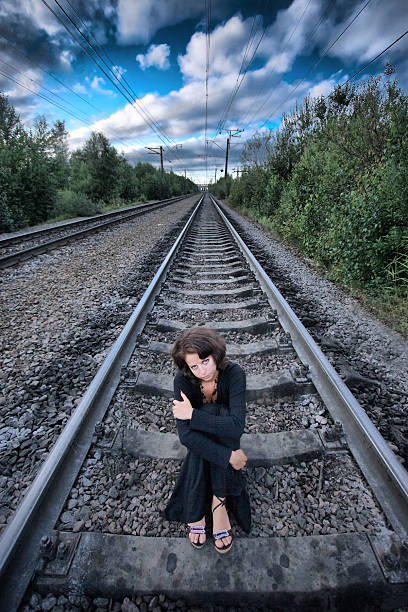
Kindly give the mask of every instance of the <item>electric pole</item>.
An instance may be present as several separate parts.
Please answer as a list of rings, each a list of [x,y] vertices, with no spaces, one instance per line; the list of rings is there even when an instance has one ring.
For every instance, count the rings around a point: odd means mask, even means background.
[[[228,161],[229,151],[230,141],[230,137],[227,138],[226,151],[225,170],[224,177],[227,177],[228,173]]]
[[[151,152],[148,154],[156,154],[160,155],[161,174],[163,175],[164,171],[163,162],[163,147],[161,146],[159,147],[144,147]]]
[[[241,129],[235,128],[237,129],[224,129],[219,132],[226,131],[228,134],[226,149],[225,171],[224,175],[226,179],[228,173],[228,160],[230,144],[230,139],[234,137],[240,137],[239,133],[244,131],[245,130]]]

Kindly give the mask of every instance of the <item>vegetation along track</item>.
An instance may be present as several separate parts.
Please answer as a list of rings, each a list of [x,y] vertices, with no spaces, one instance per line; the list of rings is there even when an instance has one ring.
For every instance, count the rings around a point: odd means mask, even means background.
[[[261,605],[274,609],[342,609],[353,603],[354,609],[393,609],[408,600],[408,475],[348,390],[219,209],[206,196],[198,204],[67,425],[0,541],[2,581],[2,610],[16,608],[32,575],[31,592],[79,597],[121,598],[137,594],[156,593],[193,602],[215,602],[237,605]],[[253,530],[245,538],[236,524],[232,526],[236,537],[231,553],[217,560],[211,544],[198,553],[187,543],[185,526],[167,522],[160,515],[171,493],[185,449],[179,444],[171,409],[173,369],[169,359],[170,346],[182,328],[204,324],[215,328],[226,338],[229,357],[241,363],[247,374],[248,415],[242,446],[248,456],[247,479],[253,514]]]
[[[51,250],[95,232],[100,231],[116,222],[126,221],[145,213],[179,201],[187,196],[181,196],[160,201],[131,207],[106,213],[93,217],[68,222],[50,227],[23,233],[0,239],[0,268],[5,268]]]

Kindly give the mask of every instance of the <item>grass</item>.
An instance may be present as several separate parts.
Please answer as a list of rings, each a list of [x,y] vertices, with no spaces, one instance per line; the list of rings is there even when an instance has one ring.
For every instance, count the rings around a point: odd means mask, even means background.
[[[123,209],[132,207],[147,203],[150,201],[148,200],[142,200],[126,204],[108,204],[100,208],[95,215],[86,215],[90,217],[94,216],[96,217],[100,214],[123,208]],[[70,219],[73,217],[68,213],[66,214],[62,214],[52,218],[48,219],[43,223],[44,225],[56,223],[61,221],[65,221]],[[80,217],[74,217],[77,218],[82,218]]]
[[[381,295],[367,295],[362,298],[357,298],[374,314],[382,321],[391,328],[399,333],[406,339],[408,339],[408,295],[404,297],[394,292],[386,291]]]
[[[399,288],[386,287],[381,293],[368,293],[361,289],[342,283],[334,281],[328,269],[324,267],[321,263],[307,257],[291,244],[289,244],[277,233],[272,221],[269,217],[257,215],[254,211],[243,207],[239,207],[231,205],[237,212],[253,221],[265,230],[274,239],[295,251],[298,255],[322,275],[333,282],[343,290],[354,298],[387,326],[400,334],[406,339],[408,339],[408,288],[405,296],[401,295]]]

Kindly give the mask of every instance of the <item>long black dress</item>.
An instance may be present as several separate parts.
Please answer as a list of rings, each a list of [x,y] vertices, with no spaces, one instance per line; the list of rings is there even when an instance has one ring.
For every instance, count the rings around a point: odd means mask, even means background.
[[[225,368],[219,371],[217,390],[217,403],[202,403],[202,398],[199,380],[191,381],[179,372],[174,379],[174,398],[182,401],[180,390],[189,398],[194,409],[191,420],[176,420],[180,441],[188,450],[172,495],[163,513],[168,520],[190,523],[201,520],[210,506],[212,495],[227,497],[227,508],[234,513],[237,522],[247,533],[251,529],[251,513],[244,475],[241,470],[235,470],[229,462],[231,451],[240,449],[240,438],[244,429],[246,408],[245,403],[246,377],[242,369],[238,364],[227,362]]]

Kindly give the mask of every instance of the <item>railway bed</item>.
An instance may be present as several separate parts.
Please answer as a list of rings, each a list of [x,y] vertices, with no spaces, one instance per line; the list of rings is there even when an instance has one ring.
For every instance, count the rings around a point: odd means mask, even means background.
[[[367,419],[351,395],[252,256],[205,195],[169,253],[88,390],[0,542],[2,571],[9,580],[9,590],[2,595],[15,606],[36,568],[30,594],[112,599],[159,593],[154,604],[181,597],[189,606],[210,602],[235,606],[266,606],[270,609],[344,609],[348,607],[392,609],[408,601],[407,473]],[[206,324],[224,333],[234,361],[241,362],[247,372],[248,414],[242,445],[248,456],[247,478],[253,514],[253,532],[245,537],[234,524],[235,540],[231,552],[220,560],[210,543],[199,553],[185,539],[185,527],[165,521],[160,514],[170,495],[185,450],[178,441],[171,417],[172,371],[166,355],[177,333],[193,324]],[[222,302],[218,292],[210,302],[204,296],[222,289],[229,299]],[[206,230],[212,238],[201,240]],[[25,541],[17,552],[14,545]],[[219,262],[229,256],[220,270]]]
[[[134,206],[124,209],[116,210],[91,217],[66,222],[52,226],[17,234],[0,239],[0,268],[5,268],[60,247],[74,240],[80,239],[92,233],[101,231],[119,222],[128,221],[143,214],[156,210],[184,199],[186,195],[155,202]]]

